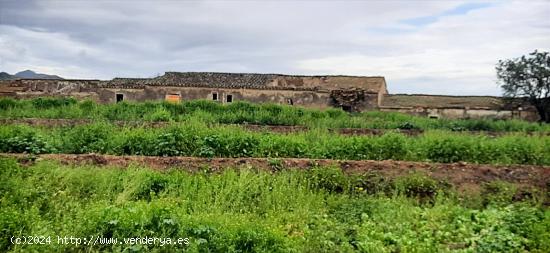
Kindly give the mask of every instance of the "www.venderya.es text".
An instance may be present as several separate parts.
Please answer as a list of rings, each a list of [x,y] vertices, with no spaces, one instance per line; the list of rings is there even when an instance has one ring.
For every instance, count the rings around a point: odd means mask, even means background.
[[[107,245],[157,245],[161,246],[170,245],[189,245],[191,239],[187,238],[150,237],[146,236],[142,237],[116,238],[107,238],[99,236],[82,237],[66,236],[12,236],[10,240],[12,244],[21,245],[29,245],[33,244],[42,245],[48,245],[54,243],[65,245]]]

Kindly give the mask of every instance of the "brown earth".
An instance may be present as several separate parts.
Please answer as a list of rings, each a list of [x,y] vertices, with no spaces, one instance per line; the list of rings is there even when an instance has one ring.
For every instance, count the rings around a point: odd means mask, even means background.
[[[67,165],[82,165],[87,164],[125,168],[131,165],[145,166],[157,170],[180,169],[192,172],[203,171],[218,172],[228,168],[249,168],[275,172],[284,169],[308,169],[319,166],[335,166],[341,168],[344,172],[354,174],[371,174],[389,178],[416,173],[424,174],[440,181],[452,184],[460,191],[470,191],[478,189],[482,184],[496,180],[509,182],[524,187],[535,187],[544,191],[550,190],[550,166],[514,165],[491,165],[462,163],[438,163],[395,161],[391,160],[381,161],[365,160],[361,161],[318,159],[284,158],[280,159],[258,158],[217,158],[175,157],[129,156],[121,156],[90,154],[75,155],[71,154],[48,154],[31,157],[26,154],[0,154],[4,157],[17,157],[21,163],[32,163],[36,160],[54,160]]]

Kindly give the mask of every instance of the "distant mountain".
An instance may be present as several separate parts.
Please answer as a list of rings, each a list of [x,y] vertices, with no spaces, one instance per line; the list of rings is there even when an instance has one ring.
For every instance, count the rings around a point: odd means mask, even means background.
[[[5,72],[0,72],[0,80],[8,80],[15,79],[15,77]]]
[[[64,79],[56,75],[49,75],[45,74],[37,73],[31,70],[27,70],[16,73],[14,76],[18,78],[35,79]]]
[[[31,70],[26,70],[16,73],[15,75],[11,75],[8,73],[4,72],[0,72],[0,80],[5,80],[24,79],[63,79],[63,78],[56,75],[52,75],[37,73]]]

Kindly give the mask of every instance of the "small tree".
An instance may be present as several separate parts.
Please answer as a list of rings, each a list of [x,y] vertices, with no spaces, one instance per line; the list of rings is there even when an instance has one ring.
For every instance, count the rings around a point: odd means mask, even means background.
[[[525,98],[536,108],[541,119],[541,121],[550,123],[550,54],[547,52],[540,52],[536,50],[527,56],[523,56],[519,58],[504,60],[500,60],[496,66],[498,82],[503,90],[505,97],[516,98],[520,97]]]

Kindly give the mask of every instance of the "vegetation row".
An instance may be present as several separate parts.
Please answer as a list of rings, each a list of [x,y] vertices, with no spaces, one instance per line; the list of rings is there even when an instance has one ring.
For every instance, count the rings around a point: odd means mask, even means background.
[[[458,120],[432,119],[396,113],[372,111],[368,112],[349,114],[339,109],[316,110],[283,105],[265,104],[255,104],[244,102],[237,102],[229,104],[222,104],[211,101],[186,101],[180,104],[161,102],[98,104],[91,101],[80,101],[70,98],[39,98],[27,100],[18,100],[3,98],[0,102],[0,118],[80,118],[110,120],[121,120],[170,121],[199,121],[207,123],[236,124],[289,125],[298,125],[325,128],[367,128],[390,129],[440,129],[458,131],[499,131],[550,132],[550,125],[533,123],[515,120]]]
[[[123,170],[92,167],[70,167],[45,161],[22,169],[14,160],[0,159],[0,228],[0,252],[73,252],[77,251],[156,252],[376,252],[548,252],[550,248],[550,211],[535,198],[514,201],[515,188],[505,183],[493,183],[483,186],[481,192],[462,197],[443,184],[425,176],[414,174],[389,181],[372,175],[344,175],[339,169],[318,168],[307,171],[296,170],[282,171],[274,174],[249,170],[228,170],[218,174],[202,173],[191,174],[181,171],[160,172],[134,167]],[[91,245],[57,244],[57,236],[118,238],[138,237],[189,238],[189,245],[167,245],[117,244]],[[15,245],[10,242],[9,237],[26,235],[52,236],[52,244]]]
[[[251,132],[235,126],[208,127],[204,124],[188,122],[161,128],[133,127],[121,127],[108,123],[96,123],[71,127],[36,128],[24,125],[0,125],[0,152],[23,153],[69,153],[74,154],[93,153],[124,155],[172,156],[225,157],[281,157],[365,160],[398,160],[444,162],[465,162],[493,164],[519,164],[550,165],[550,136],[533,136],[516,134],[493,137],[463,134],[446,131],[430,131],[421,136],[411,137],[394,132],[390,132],[380,136],[343,136],[319,129],[301,133],[279,134],[268,132]]]

